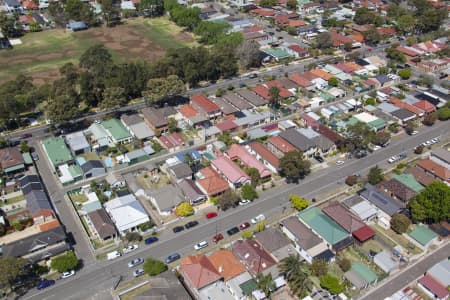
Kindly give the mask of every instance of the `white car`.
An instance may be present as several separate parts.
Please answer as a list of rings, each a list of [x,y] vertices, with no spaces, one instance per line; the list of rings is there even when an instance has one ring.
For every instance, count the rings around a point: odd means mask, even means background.
[[[381,146],[377,145],[376,144],[373,148],[373,152],[374,151],[381,149]]]
[[[392,164],[393,163],[396,161],[397,161],[398,158],[395,156],[392,157],[388,159],[388,163]]]
[[[244,199],[240,201],[239,200],[239,204],[240,206],[244,206],[251,203],[251,201],[246,199]]]
[[[125,248],[123,248],[123,252],[124,254],[129,253],[137,249],[138,249],[138,245],[136,243],[135,245],[131,245]]]
[[[143,269],[136,269],[133,273],[133,275],[134,277],[138,277],[144,275],[144,273],[145,273]]]
[[[435,144],[439,142],[438,138],[434,138],[429,141],[433,144]]]
[[[251,223],[255,224],[264,220],[265,220],[265,218],[264,214],[261,214],[251,219]]]
[[[339,166],[344,164],[344,161],[338,160],[337,162],[336,160],[336,165]]]
[[[411,132],[411,135],[415,135],[419,132],[415,130]]]
[[[144,259],[142,258],[137,258],[133,260],[128,263],[128,267],[131,268],[132,268],[143,263],[144,261]]]
[[[65,279],[70,277],[74,275],[75,275],[75,271],[74,270],[70,270],[70,271],[63,272],[61,276],[61,279]]]
[[[208,242],[207,241],[203,241],[198,243],[194,246],[195,251],[196,250],[199,250],[204,248],[208,246]]]

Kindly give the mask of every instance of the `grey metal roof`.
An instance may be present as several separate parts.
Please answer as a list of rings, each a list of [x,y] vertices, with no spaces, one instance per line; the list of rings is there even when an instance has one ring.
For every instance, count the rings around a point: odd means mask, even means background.
[[[433,266],[433,267],[429,269],[427,273],[440,282],[445,286],[449,286],[450,284],[450,262],[448,259],[444,259],[438,263]]]
[[[212,98],[211,100],[217,105],[218,105],[223,113],[227,115],[230,114],[232,114],[240,110],[238,109],[222,98]]]
[[[392,112],[391,113],[391,114],[401,120],[407,120],[415,117],[416,115],[413,113],[403,108],[402,108]]]
[[[432,152],[432,156],[434,156],[448,164],[450,164],[450,151],[447,150],[443,148],[439,147],[440,148],[433,149]]]
[[[243,89],[237,92],[238,95],[252,104],[257,107],[260,106],[266,105],[267,103],[266,101],[255,93],[251,91],[246,89]]]
[[[187,163],[179,163],[169,168],[175,175],[177,179],[185,178],[190,176],[193,174],[192,170]]]
[[[401,210],[402,206],[398,203],[392,198],[388,196],[371,184],[367,183],[362,191],[359,192],[360,196],[367,200],[390,216],[393,215]]]
[[[26,175],[19,180],[19,184],[20,188],[22,188],[28,184],[31,183],[41,183],[40,178],[36,175]]]
[[[165,211],[171,209],[176,206],[184,200],[181,194],[181,191],[177,188],[172,185],[167,185],[155,190],[151,190],[150,194],[155,200],[156,204],[157,204],[160,211]]]
[[[299,221],[297,217],[292,216],[280,222],[284,226],[293,234],[296,238],[295,242],[302,248],[306,250],[310,249],[321,243],[322,239],[318,236],[309,228],[301,222]]]
[[[29,184],[28,184],[22,188],[22,192],[24,195],[30,193],[32,191],[43,191],[44,189],[43,185],[39,182],[34,182]]]
[[[392,104],[387,102],[382,102],[384,103],[379,104],[377,108],[387,113],[391,113],[399,109],[400,108]]]
[[[20,6],[20,3],[18,1],[14,0],[6,0],[4,1],[7,6],[12,7],[16,7]]]
[[[274,227],[270,227],[260,232],[255,234],[255,238],[267,251],[272,252],[273,252],[282,248],[290,244],[290,240],[286,237],[284,235],[281,231]]]
[[[385,272],[388,273],[397,268],[398,267],[398,263],[392,259],[389,253],[386,250],[379,253],[374,256],[374,263],[379,267]]]
[[[291,128],[279,134],[279,136],[280,136],[291,144],[299,150],[304,152],[310,149],[311,148],[315,147],[315,143],[306,137],[294,128]]]
[[[184,179],[177,183],[183,193],[188,199],[191,202],[197,202],[202,200],[206,198],[205,194],[200,190],[193,180],[189,179]]]
[[[228,95],[224,95],[223,98],[226,102],[227,101],[236,107],[240,110],[249,109],[253,107],[250,103],[245,100],[237,95],[238,94],[226,94]]]
[[[143,118],[141,118],[138,114],[134,114],[128,115],[129,114],[125,114],[121,116],[121,120],[125,125],[129,126],[139,124],[144,122]]]
[[[26,194],[25,196],[27,208],[31,213],[34,213],[42,209],[52,209],[48,198],[45,192],[41,191],[37,191],[35,190]]]
[[[83,173],[86,173],[93,169],[98,168],[100,168],[104,170],[104,166],[102,164],[99,160],[90,160],[86,162],[81,166]]]
[[[131,160],[145,156],[147,156],[147,153],[142,149],[139,149],[132,151],[125,154],[126,157],[130,160]]]
[[[84,149],[91,147],[90,146],[85,136],[82,131],[72,133],[65,136],[65,139],[67,143],[71,150],[75,152],[76,151]]]

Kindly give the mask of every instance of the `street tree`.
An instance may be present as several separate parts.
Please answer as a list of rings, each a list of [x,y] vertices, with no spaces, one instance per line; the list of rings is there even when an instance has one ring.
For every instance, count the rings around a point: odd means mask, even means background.
[[[427,126],[433,126],[436,121],[438,117],[437,113],[436,112],[432,112],[432,113],[425,115],[424,119],[423,119],[422,123]]]
[[[405,15],[399,16],[396,20],[397,24],[397,28],[401,33],[406,34],[413,32],[414,28],[416,24],[416,20],[412,15],[406,14]]]
[[[413,131],[417,128],[417,123],[412,120],[411,120],[407,122],[404,128],[406,133],[409,135],[411,135]]]
[[[439,109],[438,110],[438,119],[441,121],[445,121],[449,119],[450,119],[450,107],[443,107]]]
[[[410,78],[412,74],[412,73],[411,69],[403,69],[399,71],[398,70],[398,75],[404,80],[406,80]]]
[[[247,184],[245,184],[241,189],[241,196],[244,200],[245,199],[252,201],[257,198],[258,198],[258,194],[251,185]]]
[[[430,223],[437,223],[444,220],[448,220],[450,217],[450,187],[440,181],[434,181],[411,200],[409,204],[409,208],[414,219],[418,221]]]
[[[148,105],[159,104],[166,99],[172,97],[182,94],[186,91],[186,87],[182,80],[180,80],[178,76],[174,75],[170,75],[166,78],[158,78],[150,79],[147,83],[147,89],[144,91],[142,93]]]
[[[236,55],[239,60],[239,63],[242,68],[247,69],[260,66],[261,63],[259,45],[256,41],[252,40],[247,40],[242,42],[236,49]]]
[[[335,77],[330,77],[332,78],[328,79],[328,85],[333,87],[337,87],[339,83],[339,79]]]
[[[391,137],[391,134],[387,131],[383,131],[375,134],[372,140],[372,142],[373,144],[382,146],[387,144],[389,141]]]
[[[376,165],[370,169],[368,175],[368,182],[373,185],[374,185],[384,180],[384,177],[382,169],[377,166],[379,165]]]
[[[272,86],[269,90],[270,105],[274,108],[278,108],[280,104],[280,90],[278,87],[274,86]]]
[[[368,145],[372,140],[375,134],[373,130],[365,123],[361,122],[356,122],[358,123],[352,124],[347,126],[347,136],[346,143],[349,149],[347,150],[364,150],[368,148]]]
[[[79,102],[77,94],[74,90],[71,90],[66,93],[68,94],[56,95],[49,98],[46,109],[47,117],[51,121],[56,124],[67,121],[75,119],[79,115],[79,111],[78,104]]]
[[[311,163],[303,157],[303,153],[298,151],[292,151],[285,154],[280,160],[280,164],[281,174],[286,177],[289,181],[298,182],[298,180],[303,178],[310,173],[310,169]]]
[[[434,78],[430,75],[420,75],[419,77],[418,84],[424,86],[430,87],[432,86],[434,82]]]
[[[220,208],[220,209],[225,211],[226,210],[229,208],[234,207],[237,205],[240,200],[240,198],[235,192],[230,189],[223,193],[218,200],[218,205]]]
[[[25,269],[27,262],[23,258],[9,257],[8,258],[4,257],[0,257],[0,270],[2,270],[0,273],[0,289],[4,289],[2,290],[6,291],[12,288],[21,275],[25,274]]]
[[[264,221],[259,221],[261,222],[256,223],[254,228],[254,232],[256,233],[264,231],[266,226]]]
[[[411,224],[411,222],[409,218],[403,214],[396,214],[392,216],[390,223],[391,228],[395,231],[400,234],[407,232],[408,229]]]
[[[292,194],[288,196],[292,207],[299,211],[301,211],[308,207],[309,203],[308,200],[301,197],[298,195]]]
[[[138,242],[142,241],[143,237],[137,232],[128,232],[125,236],[125,240],[128,242]]]
[[[254,188],[259,184],[260,180],[260,175],[258,169],[254,168],[246,168],[245,170],[248,175],[250,176],[251,180],[251,186]]]
[[[150,276],[154,276],[159,274],[162,273],[168,269],[167,265],[160,261],[152,258],[146,258],[143,267],[144,273]]]
[[[125,93],[124,88],[120,87],[107,87],[103,92],[103,98],[101,102],[100,103],[100,107],[103,109],[117,109],[127,104],[127,99]]]
[[[67,251],[65,254],[55,257],[51,260],[51,268],[61,273],[71,270],[75,269],[78,265],[79,261],[77,257],[73,251]]]
[[[381,40],[381,36],[378,32],[377,28],[376,28],[373,26],[371,26],[367,31],[363,33],[364,39],[365,40],[367,44],[372,44],[372,45],[376,44]]]
[[[194,214],[194,210],[192,206],[189,202],[185,201],[183,202],[182,202],[175,208],[175,212],[177,216],[186,217],[184,216],[189,216]]]
[[[323,32],[319,33],[316,39],[317,43],[317,47],[320,49],[325,49],[330,48],[333,46],[333,42],[331,34],[328,32]]]

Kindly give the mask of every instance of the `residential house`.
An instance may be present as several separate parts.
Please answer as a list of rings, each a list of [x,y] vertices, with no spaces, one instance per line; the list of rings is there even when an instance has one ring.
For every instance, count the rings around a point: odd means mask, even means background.
[[[162,187],[154,190],[147,191],[149,192],[150,200],[153,205],[157,210],[160,215],[166,216],[172,214],[177,205],[185,200],[179,189],[172,185],[166,185]]]
[[[121,117],[121,121],[128,131],[130,131],[136,139],[143,141],[149,140],[155,135],[153,131],[138,114],[123,114]]]
[[[161,109],[156,109],[152,107],[147,107],[143,109],[142,108],[141,112],[143,115],[145,123],[155,132],[160,134],[166,132],[168,129],[168,123],[167,119],[162,112]]]
[[[246,89],[241,89],[243,90],[239,90],[236,94],[250,103],[254,106],[257,107],[263,106],[269,103],[255,93],[251,91]]]
[[[127,233],[136,230],[138,226],[142,224],[151,221],[147,213],[139,201],[135,197],[133,194],[129,193],[108,201],[103,205],[113,221],[119,233],[123,236]]]
[[[315,142],[311,140],[301,133],[296,129],[292,128],[280,133],[279,136],[288,142],[295,147],[298,151],[302,151],[303,152],[305,156],[309,156],[316,152],[317,148]]]
[[[112,119],[101,121],[100,124],[108,134],[108,135],[114,144],[123,144],[131,142],[133,138],[131,134],[120,121],[114,118],[110,118]]]
[[[267,178],[271,176],[271,171],[255,157],[248,152],[245,147],[237,144],[233,144],[226,153],[229,158],[233,161],[237,160],[249,168],[254,168],[258,170],[260,178]]]
[[[123,155],[119,161],[123,163],[128,163],[126,164],[131,165],[150,159],[149,155],[154,153],[154,150],[150,147],[152,146],[146,146],[146,147],[128,152]]]
[[[279,263],[282,259],[295,254],[295,250],[290,240],[278,229],[274,227],[269,227],[264,230],[260,232],[254,234],[254,238],[265,250],[271,254],[274,259]]]
[[[355,262],[357,263],[353,263],[351,269],[344,274],[345,278],[351,282],[353,286],[359,289],[363,289],[377,283],[378,277],[370,269],[366,264],[359,262]]]
[[[240,110],[231,104],[223,99],[224,98],[216,98],[218,97],[212,99],[212,100],[215,104],[219,106],[224,116],[226,117],[235,116],[233,115]]]
[[[118,173],[109,172],[105,179],[110,186],[114,189],[121,188],[126,186],[126,183],[122,175]]]
[[[230,188],[228,182],[221,177],[212,167],[207,167],[200,170],[196,175],[197,179],[195,183],[199,187],[202,192],[208,196],[216,196],[221,194]]]
[[[92,225],[93,229],[95,230],[94,234],[102,240],[105,241],[110,239],[114,239],[117,235],[117,232],[113,222],[107,213],[104,208],[100,208],[100,209],[92,211],[87,214],[87,218]]]
[[[309,51],[299,45],[294,44],[284,48],[288,53],[296,58],[304,58],[309,56]],[[296,23],[297,25],[297,22]]]
[[[353,195],[343,200],[341,203],[345,205],[353,214],[357,216],[364,222],[368,222],[376,218],[377,216],[377,209],[368,201],[364,199],[358,195]]]
[[[266,144],[268,149],[279,158],[283,157],[286,153],[293,151],[294,151],[298,150],[286,140],[284,139],[280,136],[272,136],[267,140],[267,144]]]
[[[222,97],[223,99],[224,100],[232,105],[238,109],[238,111],[240,111],[250,109],[254,107],[253,105],[244,99],[239,96],[238,94],[234,93],[232,94],[227,94]]]
[[[427,274],[419,279],[418,281],[418,285],[426,294],[428,296],[433,299],[435,299],[444,300],[449,298],[450,292],[447,288],[447,287],[437,280],[432,276]]]
[[[184,196],[186,201],[187,201],[192,205],[196,205],[201,203],[205,201],[207,198],[206,196],[201,190],[195,183],[196,182],[191,179],[182,179],[177,183],[181,190]]]
[[[10,175],[24,170],[25,168],[25,162],[21,152],[20,151],[17,147],[10,147],[6,148],[0,149],[0,170],[7,175]]]
[[[75,132],[67,135],[65,136],[65,140],[71,151],[74,156],[89,152],[91,151],[91,147],[84,134],[82,131],[78,131],[80,132]]]
[[[276,262],[268,252],[266,252],[262,246],[254,240],[250,239],[240,239],[232,243],[232,248],[233,252],[239,259],[244,265],[247,268],[248,272],[255,276],[258,274],[263,273],[264,275],[271,274],[273,279],[277,277],[278,273]]]
[[[266,167],[273,173],[277,173],[280,167],[280,164],[279,159],[275,154],[270,151],[262,144],[258,142],[253,142],[248,145],[248,150],[249,150],[251,154],[255,155],[257,159],[261,161],[264,165]]]
[[[442,285],[446,286],[450,286],[450,260],[446,259],[443,260],[436,264],[427,271],[427,274],[431,276],[441,283]]]
[[[169,167],[168,170],[169,175],[170,175],[174,182],[177,182],[183,179],[191,179],[193,174],[192,170],[188,164],[183,162],[179,163]]]
[[[389,196],[399,200],[403,202],[408,202],[414,197],[418,194],[413,190],[406,186],[396,179],[392,177],[392,179],[383,181],[377,184],[376,187],[389,195]]]
[[[436,179],[435,180],[434,176],[430,175],[421,168],[417,166],[415,166],[405,170],[405,173],[412,175],[415,179],[418,182],[422,185],[426,187],[427,186],[434,182]]]
[[[391,255],[388,251],[384,250],[384,251],[378,253],[374,256],[373,260],[376,265],[386,273],[390,273],[395,270],[399,269],[399,263],[398,261],[393,259]]]
[[[246,272],[245,268],[237,258],[233,254],[231,251],[225,249],[221,249],[213,252],[208,258],[208,259],[223,279],[226,282],[233,278],[234,278]]]
[[[199,295],[199,290],[217,282],[221,280],[222,276],[217,271],[215,267],[205,255],[201,254],[198,254],[193,256],[188,256],[182,259],[180,265],[179,269],[182,276],[184,277],[186,285],[191,292],[198,297]]]
[[[435,162],[444,166],[450,166],[450,151],[444,148],[436,148],[432,150],[430,157],[431,160],[435,161]]]
[[[227,181],[231,188],[235,189],[241,187],[241,186],[251,182],[251,178],[242,170],[229,158],[223,155],[211,161],[211,166]]]
[[[211,119],[213,119],[220,116],[221,115],[221,111],[220,107],[213,102],[208,98],[205,96],[201,94],[197,95],[195,95],[190,97],[191,103],[192,106],[196,109],[204,113]]]
[[[423,171],[432,176],[436,179],[439,180],[446,182],[450,182],[450,169],[445,166],[440,164],[429,158],[425,158],[425,159],[420,160],[416,165],[423,170]]]
[[[26,202],[26,207],[30,214],[33,219],[33,224],[42,224],[47,222],[55,218],[55,214],[51,205],[49,199],[47,195],[44,191],[40,190],[32,190],[24,195]]]
[[[49,161],[55,171],[60,165],[67,164],[73,162],[73,157],[66,145],[63,138],[59,137],[52,137],[42,141],[42,145],[47,156]]]
[[[84,176],[84,178],[89,178],[96,177],[102,175],[106,173],[106,171],[102,163],[98,160],[88,160],[82,165],[81,166]]]
[[[7,12],[12,13],[10,14],[18,13],[22,13],[23,9],[20,3],[16,0],[5,0],[4,3],[6,7]]]
[[[201,126],[204,122],[208,120],[208,118],[205,113],[200,112],[194,108],[191,104],[184,104],[178,108],[178,111],[181,116],[181,119],[186,121],[190,126],[194,127]]]

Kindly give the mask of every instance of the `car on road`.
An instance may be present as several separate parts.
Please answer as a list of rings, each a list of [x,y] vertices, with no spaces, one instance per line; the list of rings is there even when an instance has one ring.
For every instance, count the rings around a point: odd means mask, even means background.
[[[61,276],[61,279],[65,279],[73,276],[74,274],[75,276],[75,272],[74,270],[70,270],[70,271],[63,272]]]
[[[413,131],[412,131],[410,135],[415,135],[419,132],[415,130]]]
[[[220,233],[216,234],[214,237],[213,235],[212,241],[213,243],[217,243],[218,242],[224,238],[222,233]]]
[[[139,277],[145,274],[144,270],[142,269],[137,269],[133,272],[133,276],[135,277]]]
[[[41,290],[51,286],[55,284],[56,283],[55,280],[44,280],[42,281],[35,287],[39,290]]]
[[[338,160],[337,162],[336,160],[336,165],[339,166],[344,164],[344,161],[340,160]]]
[[[144,240],[145,244],[149,245],[158,241],[159,239],[156,237],[151,237],[147,238]]]
[[[186,222],[185,227],[187,229],[189,229],[198,225],[199,224],[198,221],[191,221],[187,223]]]
[[[128,267],[131,268],[132,268],[143,263],[144,261],[144,259],[142,258],[138,258],[134,259],[128,263]]]
[[[244,206],[251,203],[251,201],[247,199],[242,199],[244,200],[239,201],[239,205],[242,206]]]
[[[439,142],[438,138],[434,138],[429,141],[433,144],[435,144]]]
[[[376,145],[374,146],[373,146],[372,150],[375,151],[379,150],[380,148],[381,150],[381,146],[377,145]]]
[[[182,226],[177,226],[175,227],[171,230],[175,233],[176,233],[180,232],[184,230],[184,227]]]
[[[398,159],[398,157],[397,156],[393,156],[388,159],[388,163],[392,164],[393,163],[397,161]]]
[[[32,136],[32,134],[28,133],[21,135],[20,138],[23,139],[31,138]]]
[[[36,152],[32,152],[31,155],[32,159],[35,161],[39,160],[39,157],[37,153]]]
[[[196,250],[199,250],[204,248],[208,246],[209,245],[207,241],[202,241],[198,243],[194,246],[195,251]]]
[[[107,253],[107,260],[112,260],[117,258],[121,256],[121,253],[118,251],[114,251]]]
[[[252,225],[248,222],[245,222],[243,223],[239,226],[240,230],[245,230],[245,229],[250,227]]]
[[[178,253],[174,253],[170,255],[164,260],[166,264],[172,263],[173,262],[181,258],[181,255]]]
[[[265,220],[265,218],[264,214],[261,214],[251,219],[251,223],[255,224],[264,220]]]
[[[232,228],[228,230],[227,229],[227,233],[230,237],[231,236],[239,232],[239,228],[238,227],[234,227]]]
[[[217,215],[217,212],[209,212],[206,214],[206,218],[209,219],[216,217],[217,217],[218,213]]]
[[[259,75],[255,73],[251,73],[249,76],[249,78],[254,79],[252,78],[257,78],[258,76]]]
[[[122,252],[125,253],[123,254],[129,253],[137,249],[138,249],[138,245],[136,243],[135,245],[131,245],[125,248],[124,247]]]
[[[405,152],[401,153],[398,155],[399,160],[400,159],[403,159],[407,157],[407,153]]]
[[[324,160],[321,156],[317,155],[313,157],[315,158],[314,159],[320,163],[323,163],[324,161]]]

